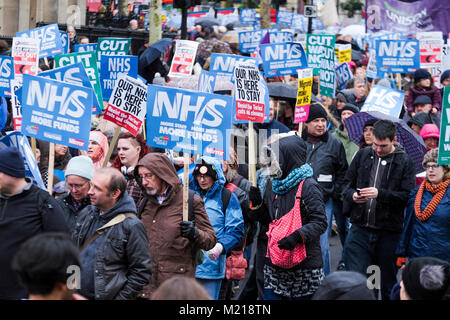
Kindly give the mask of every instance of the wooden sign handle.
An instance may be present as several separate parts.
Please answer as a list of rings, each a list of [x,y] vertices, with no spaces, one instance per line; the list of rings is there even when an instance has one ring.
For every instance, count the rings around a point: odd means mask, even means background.
[[[189,170],[190,158],[190,154],[186,152],[184,152],[184,163],[183,184],[183,221],[188,221],[188,206],[189,186]]]
[[[113,137],[109,146],[109,149],[104,161],[103,166],[104,167],[106,167],[111,157],[112,153],[114,149],[120,133],[121,127],[117,126],[116,127]]]
[[[53,187],[54,167],[54,162],[55,154],[54,156],[55,150],[55,145],[54,143],[50,143],[49,146],[49,161],[48,172],[47,189],[50,195],[52,195]]]

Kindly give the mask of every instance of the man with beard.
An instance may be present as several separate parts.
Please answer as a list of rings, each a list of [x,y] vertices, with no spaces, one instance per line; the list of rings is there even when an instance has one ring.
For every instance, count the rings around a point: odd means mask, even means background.
[[[145,194],[144,198],[138,205],[138,214],[146,227],[152,259],[152,277],[148,286],[144,288],[143,298],[149,298],[162,282],[176,275],[183,275],[194,278],[196,269],[193,252],[199,249],[208,250],[213,248],[217,241],[216,235],[205,210],[203,201],[199,195],[193,195],[193,211],[194,217],[193,221],[183,221],[183,188],[173,164],[165,154],[157,153],[149,153],[140,160],[134,170],[136,176]]]

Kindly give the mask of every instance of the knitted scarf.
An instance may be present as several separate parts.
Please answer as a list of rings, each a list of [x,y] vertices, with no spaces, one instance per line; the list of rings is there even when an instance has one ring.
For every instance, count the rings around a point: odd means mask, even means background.
[[[434,212],[440,202],[445,194],[447,189],[450,184],[450,179],[433,187],[429,181],[424,181],[420,186],[417,193],[415,200],[414,209],[415,207],[415,213],[418,219],[424,222],[429,219]],[[422,213],[421,211],[421,204],[423,193],[425,188],[434,195],[433,197]]]
[[[299,184],[301,180],[313,176],[313,169],[309,164],[305,164],[298,168],[297,168],[290,172],[288,176],[282,180],[276,179],[272,179],[272,189],[274,193],[280,194],[284,194],[291,190],[294,187]]]

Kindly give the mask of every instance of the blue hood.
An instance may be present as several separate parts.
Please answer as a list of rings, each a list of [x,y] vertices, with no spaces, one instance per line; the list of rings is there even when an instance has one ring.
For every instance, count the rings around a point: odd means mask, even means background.
[[[214,193],[219,188],[224,187],[226,180],[223,170],[223,167],[221,161],[216,158],[207,156],[203,156],[199,159],[205,160],[204,161],[209,164],[212,165],[216,172],[218,177],[218,179],[211,188],[208,192],[210,192]],[[200,189],[197,183],[194,178],[190,181],[190,185],[191,189],[195,191],[200,192]]]

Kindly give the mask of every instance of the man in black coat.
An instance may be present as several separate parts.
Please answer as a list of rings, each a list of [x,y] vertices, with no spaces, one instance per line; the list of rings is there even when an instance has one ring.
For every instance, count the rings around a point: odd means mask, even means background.
[[[23,157],[18,149],[14,147],[9,147],[0,150],[0,256],[0,300],[15,300],[27,298],[28,294],[25,288],[20,284],[17,276],[11,268],[11,261],[23,242],[39,233],[52,231],[68,233],[62,210],[55,200],[47,192],[32,184],[31,180],[25,177],[25,169]]]
[[[306,162],[310,164],[313,169],[315,179],[318,183],[321,189],[327,217],[328,231],[321,235],[321,245],[325,276],[331,273],[331,263],[329,245],[329,237],[331,233],[332,217],[341,195],[345,173],[348,167],[344,146],[340,140],[327,132],[327,114],[324,108],[319,104],[314,103],[310,105],[309,115],[306,123],[306,127],[302,133],[302,137],[307,146],[306,156]]]
[[[379,120],[374,125],[373,133],[374,137],[373,145],[360,150],[355,156],[345,176],[345,186],[343,191],[344,203],[344,214],[349,215],[352,226],[347,237],[344,255],[344,260],[347,270],[360,272],[365,275],[371,272],[368,267],[374,265],[379,267],[382,299],[389,299],[391,289],[396,282],[396,259],[395,252],[402,232],[404,219],[403,213],[410,191],[415,187],[415,166],[410,158],[396,142],[396,125],[388,120]]]
[[[101,168],[94,173],[89,194],[92,205],[87,206],[80,214],[73,237],[81,251],[82,270],[80,294],[89,299],[102,300],[131,300],[136,299],[143,289],[149,282],[151,274],[151,267],[149,243],[144,224],[136,217],[136,207],[134,201],[126,192],[126,181],[121,172],[114,168]],[[104,226],[109,222],[109,227]],[[92,237],[95,233],[98,237]]]

